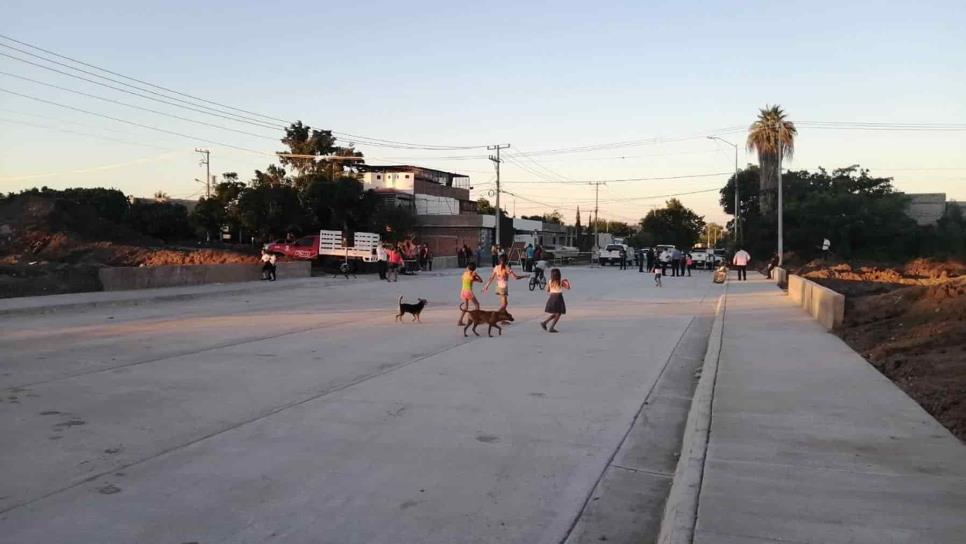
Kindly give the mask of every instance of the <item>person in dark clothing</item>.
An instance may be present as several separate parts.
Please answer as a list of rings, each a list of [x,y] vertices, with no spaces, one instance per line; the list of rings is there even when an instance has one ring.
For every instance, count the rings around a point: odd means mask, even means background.
[[[465,268],[466,266],[465,255],[463,247],[464,246],[458,245],[457,249],[457,253],[458,267],[461,268]]]
[[[655,253],[652,248],[648,248],[645,256],[646,260],[647,272],[649,273],[653,273],[655,266]]]
[[[638,250],[636,254],[639,269],[639,273],[645,272],[644,271],[644,251],[642,250]]]
[[[773,279],[773,270],[777,267],[779,263],[779,259],[777,253],[775,253],[769,263],[766,270],[768,279]]]
[[[620,270],[626,270],[627,255],[625,249],[621,249],[619,252],[620,258]]]

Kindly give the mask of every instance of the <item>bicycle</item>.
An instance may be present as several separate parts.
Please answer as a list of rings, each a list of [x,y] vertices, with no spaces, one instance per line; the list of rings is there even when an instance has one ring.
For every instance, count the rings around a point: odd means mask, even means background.
[[[534,291],[538,285],[541,291],[546,288],[547,280],[545,275],[541,273],[539,274],[535,273],[531,277],[529,281],[529,290]]]

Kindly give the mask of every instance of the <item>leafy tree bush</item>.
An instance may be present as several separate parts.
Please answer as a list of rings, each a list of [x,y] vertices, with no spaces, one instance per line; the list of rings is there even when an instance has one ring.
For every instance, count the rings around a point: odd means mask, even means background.
[[[193,231],[190,225],[186,208],[181,205],[168,202],[149,202],[136,199],[130,206],[125,222],[140,233],[167,241],[181,240],[193,237]]]
[[[698,215],[684,205],[677,199],[667,200],[665,208],[652,210],[640,221],[641,231],[657,243],[666,244],[673,244],[679,248],[690,248],[698,241],[705,224],[703,217]]]
[[[793,171],[783,174],[784,248],[806,259],[819,255],[823,238],[829,238],[834,253],[845,258],[857,257],[887,260],[913,257],[920,254],[922,233],[913,220],[905,214],[908,198],[893,189],[891,178],[873,178],[858,165],[828,171],[820,168],[817,172]],[[773,254],[777,245],[777,216],[762,217],[759,207],[760,196],[757,181],[757,167],[751,166],[738,174],[739,194],[742,220],[740,233],[743,245],[758,257],[764,259]],[[734,180],[734,175],[722,190],[720,202],[726,213],[733,213]]]

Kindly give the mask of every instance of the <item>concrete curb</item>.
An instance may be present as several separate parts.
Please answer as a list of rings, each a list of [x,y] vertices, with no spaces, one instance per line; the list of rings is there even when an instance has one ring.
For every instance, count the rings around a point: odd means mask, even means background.
[[[330,278],[296,278],[271,282],[256,281],[225,284],[208,284],[195,286],[162,288],[146,290],[104,291],[35,297],[24,297],[28,299],[54,299],[41,301],[37,304],[25,303],[34,301],[12,299],[0,300],[0,317],[41,314],[89,308],[137,306],[150,303],[179,301],[230,295],[235,295],[312,286],[324,287],[338,283]],[[55,300],[60,296],[75,298],[88,295],[93,300]],[[358,280],[354,279],[348,281],[376,281],[376,277],[359,276]]]
[[[709,437],[713,396],[723,334],[723,321],[727,298],[727,281],[725,291],[719,298],[699,381],[694,392],[685,428],[678,462],[665,506],[657,542],[661,544],[692,544],[697,518],[698,503]]]

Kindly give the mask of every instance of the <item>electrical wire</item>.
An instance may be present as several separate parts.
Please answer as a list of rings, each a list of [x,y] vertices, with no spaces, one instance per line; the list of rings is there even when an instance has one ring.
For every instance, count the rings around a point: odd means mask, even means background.
[[[538,181],[518,180],[520,181],[510,180],[504,181],[504,183],[523,184],[583,184],[599,182],[610,183],[614,183],[646,181],[670,180],[709,177],[725,175],[734,175],[733,171],[729,172],[722,172],[695,174],[672,176],[611,179],[565,180],[567,181]]]
[[[13,176],[0,178],[0,182],[19,181],[60,176],[67,174],[73,174],[84,173],[114,169],[141,163],[152,162],[165,159],[180,153],[187,153],[188,150],[169,152],[153,157],[138,159],[130,161],[80,169],[56,172],[18,176]]]
[[[0,71],[0,75],[11,77],[23,80],[48,87],[107,102],[172,118],[187,122],[255,137],[273,141],[279,141],[279,138],[246,131],[188,118],[141,106],[68,88],[3,71]]]
[[[282,119],[231,106],[191,95],[112,71],[108,69],[70,57],[0,34],[0,38],[40,51],[50,55],[131,81],[199,102],[209,104],[286,124],[291,122]],[[335,131],[329,131],[343,142],[353,141],[370,146],[404,149],[451,150],[484,149],[486,145],[459,146],[449,145],[423,144],[391,140]],[[4,47],[41,60],[129,87],[158,96],[181,102],[250,121],[265,123],[263,121],[242,115],[173,97],[79,68],[9,45],[0,43],[0,47]]]
[[[56,102],[13,91],[6,89],[0,88],[1,92],[74,111],[94,116],[105,118],[114,121],[155,131],[191,139],[211,144],[235,149],[261,155],[274,156],[274,154],[212,140],[203,138],[199,138],[191,135],[130,121]]]
[[[105,136],[58,127],[5,118],[0,117],[0,122],[10,123],[62,132],[113,142],[170,151],[170,149],[162,147],[135,141],[127,141],[117,138],[113,138]]]

